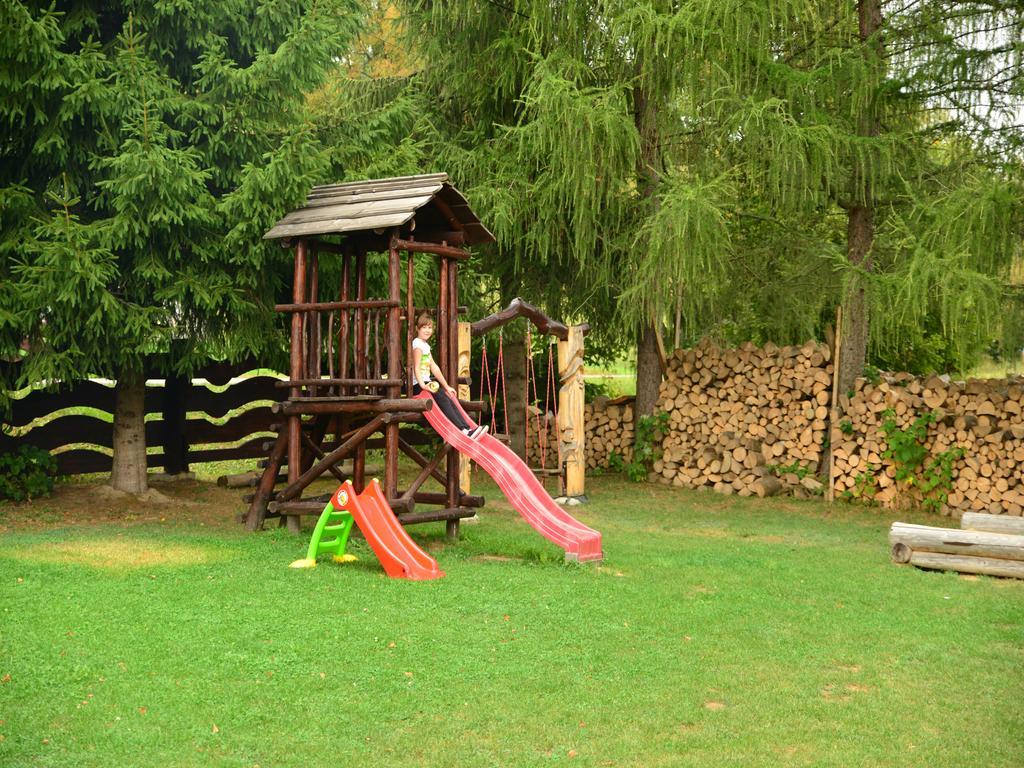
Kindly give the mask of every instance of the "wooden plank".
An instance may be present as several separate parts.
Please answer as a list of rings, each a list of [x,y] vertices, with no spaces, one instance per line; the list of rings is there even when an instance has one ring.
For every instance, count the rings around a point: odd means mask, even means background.
[[[81,443],[93,444],[112,449],[112,424],[89,415],[74,414],[61,416],[46,424],[32,429],[20,437],[12,437],[8,435],[0,435],[0,448],[5,451],[14,450],[23,445],[31,445],[51,451],[70,444]]]
[[[422,195],[398,195],[385,199],[357,202],[343,198],[329,198],[325,201],[331,204],[306,207],[288,214],[274,226],[301,224],[339,219],[356,219],[395,213],[415,211],[433,199],[433,192]]]
[[[203,444],[233,442],[253,433],[271,431],[272,424],[281,422],[281,418],[272,413],[270,407],[259,407],[242,413],[222,424],[215,424],[200,418],[189,419],[186,423],[186,437],[192,448]],[[147,443],[149,443],[149,435],[147,429]]]
[[[222,386],[228,383],[231,379],[258,369],[266,368],[265,363],[252,356],[237,362],[217,361],[208,363],[192,373],[192,379],[205,379],[208,383],[218,386]]]
[[[240,382],[221,392],[214,392],[202,386],[194,386],[187,399],[186,406],[188,411],[199,411],[215,418],[221,418],[229,412],[259,401],[279,402],[281,394],[275,385],[280,379],[268,377],[260,377]]]
[[[88,380],[76,382],[72,387],[57,391],[36,390],[23,398],[12,401],[10,417],[4,423],[18,427],[24,426],[36,419],[66,408],[90,407],[110,413],[114,411],[114,388]]]
[[[307,199],[305,206],[289,213],[280,223],[284,223],[292,214],[321,207],[333,206],[341,204],[357,204],[376,201],[400,199],[426,195],[431,196],[442,189],[442,184],[437,183],[407,187],[395,187],[387,189],[366,192],[346,193],[327,190],[321,193],[311,194]]]
[[[398,521],[404,526],[409,525],[463,519],[472,517],[476,514],[476,510],[457,507],[425,512],[397,514]]]
[[[413,218],[415,210],[355,219],[346,218],[292,225],[277,225],[264,235],[262,239],[271,239],[309,235],[349,232],[393,226],[401,226]]]
[[[248,441],[238,446],[228,448],[204,449],[190,451],[189,459],[192,464],[203,462],[256,458],[264,458],[267,454],[264,445],[268,438],[260,436]]]
[[[311,189],[310,196],[328,194],[360,194],[375,191],[406,188],[435,183],[443,185],[448,179],[447,173],[432,173],[393,178],[318,185]]]
[[[57,474],[62,476],[88,473],[101,472],[110,473],[112,466],[112,457],[98,452],[85,449],[75,449],[54,455],[57,465]]]

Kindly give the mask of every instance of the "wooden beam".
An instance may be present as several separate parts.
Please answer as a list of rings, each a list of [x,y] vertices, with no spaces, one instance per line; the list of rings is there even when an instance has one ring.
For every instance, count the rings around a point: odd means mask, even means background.
[[[296,414],[323,414],[342,413],[351,414],[366,413],[370,414],[407,412],[411,415],[424,412],[433,406],[433,401],[424,399],[379,399],[372,401],[338,401],[333,398],[315,401],[308,398],[299,398],[298,400],[275,403],[271,408],[272,413],[289,415]]]
[[[473,336],[480,336],[519,317],[524,317],[531,321],[542,333],[552,335],[564,342],[568,337],[568,327],[544,314],[539,308],[524,301],[520,297],[512,300],[507,308],[473,323],[471,327]],[[590,324],[581,324],[579,327],[584,335],[589,332]]]
[[[278,495],[278,500],[287,501],[295,498],[306,487],[326,470],[328,465],[336,463],[346,456],[357,447],[371,434],[376,431],[383,425],[392,422],[392,414],[385,413],[377,416],[366,425],[355,432],[355,434],[295,480],[290,482],[287,488]],[[297,468],[289,465],[289,477]]]
[[[459,260],[466,260],[470,258],[472,254],[465,250],[450,246],[442,245],[426,242],[397,239],[396,246],[401,250],[405,250],[411,252],[433,254]]]
[[[389,308],[400,305],[391,300],[368,300],[364,301],[339,301],[281,304],[275,305],[274,311],[285,313],[315,311],[326,311],[357,308],[370,309],[380,309]]]

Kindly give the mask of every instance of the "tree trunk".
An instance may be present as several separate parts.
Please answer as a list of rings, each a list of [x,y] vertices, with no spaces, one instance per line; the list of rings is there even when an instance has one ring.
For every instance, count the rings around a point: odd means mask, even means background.
[[[527,382],[525,359],[526,353],[524,336],[517,334],[506,334],[504,345],[504,353],[505,381],[507,397],[508,421],[507,429],[510,437],[512,450],[524,460],[527,460],[526,449],[526,426]]]
[[[869,327],[869,310],[864,284],[865,278],[857,273],[852,273],[845,287],[843,301],[843,324],[840,343],[838,386],[841,394],[852,390],[856,379],[862,375],[866,359]],[[851,264],[866,270],[871,268],[870,249],[873,241],[874,229],[872,209],[866,205],[852,205],[848,212],[848,258]]]
[[[657,118],[659,105],[653,100],[642,85],[636,85],[633,90],[634,121],[640,138],[640,154],[638,160],[637,177],[639,195],[646,200],[646,215],[654,215],[658,204],[656,194],[659,181],[659,140]],[[651,415],[656,404],[662,375],[656,330],[653,321],[640,329],[640,335],[637,352],[635,419]],[[641,64],[638,60],[637,65],[639,75]]]
[[[636,386],[636,401],[634,411],[635,417],[648,416],[653,413],[658,397],[659,388],[662,378],[662,372],[656,337],[657,332],[653,324],[648,324],[643,330],[637,349]]]
[[[139,371],[123,370],[118,378],[115,390],[115,407],[113,431],[113,462],[110,485],[115,489],[138,495],[147,491],[146,463],[145,414],[145,376]]]
[[[854,273],[845,288],[843,302],[843,325],[837,382],[841,393],[851,390],[857,377],[861,377],[866,359],[869,328],[868,305],[864,289],[864,276]],[[855,160],[852,174],[851,201],[848,207],[847,247],[848,259],[852,265],[866,271],[871,271],[871,250],[874,234],[874,192],[872,180],[860,162]],[[865,44],[864,50],[868,66],[872,73],[876,95],[878,95],[885,75],[884,44],[880,31],[883,22],[881,0],[859,0],[857,5],[860,40]],[[858,135],[870,139],[878,136],[881,128],[875,103],[868,103],[858,117]]]

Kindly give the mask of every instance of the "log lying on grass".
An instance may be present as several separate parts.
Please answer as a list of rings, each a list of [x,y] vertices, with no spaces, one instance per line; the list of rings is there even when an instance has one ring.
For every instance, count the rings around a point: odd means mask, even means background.
[[[889,537],[893,562],[924,568],[1019,578],[1024,578],[1024,533],[995,532],[984,530],[957,530],[896,522],[891,525]],[[968,525],[996,525],[992,520],[967,519]],[[977,517],[992,518],[1000,516],[986,515]]]
[[[946,570],[983,575],[1024,579],[1024,562],[1002,559],[938,553],[913,551],[901,544],[893,546],[893,558],[897,559],[897,549],[901,548],[906,551],[900,554],[906,560],[896,560],[918,567],[931,570]]]
[[[965,530],[982,531],[997,533],[1014,534],[1024,536],[1024,518],[1018,517],[1010,517],[1003,515],[997,515],[967,512],[961,517],[961,528]]]

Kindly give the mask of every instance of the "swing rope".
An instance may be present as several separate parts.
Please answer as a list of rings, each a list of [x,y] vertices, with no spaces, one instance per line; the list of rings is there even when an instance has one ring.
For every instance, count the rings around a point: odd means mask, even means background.
[[[487,353],[487,342],[485,336],[482,348],[481,373],[481,387],[480,398],[484,400],[484,382],[486,382],[487,392],[487,401],[490,407],[491,414],[490,427],[491,434],[495,434],[496,430],[497,400],[499,386],[501,390],[505,429],[508,430],[507,399],[503,353],[503,334],[499,329],[499,344],[498,353],[494,375],[494,382],[492,388],[491,373]]]

